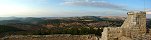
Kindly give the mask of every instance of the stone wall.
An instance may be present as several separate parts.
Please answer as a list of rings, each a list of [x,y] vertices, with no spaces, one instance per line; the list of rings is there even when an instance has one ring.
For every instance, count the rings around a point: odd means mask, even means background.
[[[151,29],[149,29],[149,35],[151,35]]]
[[[104,28],[104,31],[102,33],[102,38],[100,39],[105,40],[118,40],[120,36],[121,38],[122,34],[122,29],[119,27],[108,27]]]
[[[151,40],[151,35],[147,34],[143,34],[141,35],[136,36],[138,37],[132,38],[134,40]]]
[[[21,35],[16,35],[3,37],[1,40],[99,40],[99,37],[98,37],[94,35],[77,35],[63,34],[59,34],[57,35],[25,35],[27,36]]]
[[[118,39],[119,40],[134,40],[128,37],[123,36]]]
[[[123,39],[128,40],[135,40],[135,39],[132,38],[136,38],[136,40],[139,39],[138,38],[142,39],[147,38],[149,39],[150,36],[146,35],[146,30],[147,32],[146,27],[146,13],[144,12],[139,11],[141,12],[128,12],[127,15],[128,15],[127,19],[126,19],[121,27],[114,28],[110,27],[104,28],[102,35],[102,38],[100,39],[105,40],[125,40]],[[141,35],[144,34],[144,35],[140,37],[137,35]],[[151,33],[151,32],[149,33],[150,35]]]

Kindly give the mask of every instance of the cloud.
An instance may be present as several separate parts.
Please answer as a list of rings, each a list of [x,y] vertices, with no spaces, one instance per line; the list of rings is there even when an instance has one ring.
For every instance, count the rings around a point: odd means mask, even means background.
[[[151,14],[151,12],[146,12],[146,14]]]
[[[128,11],[128,10],[124,8],[126,7],[123,6],[110,3],[103,1],[98,1],[86,0],[77,0],[79,1],[71,0],[67,0],[62,4],[69,6],[82,6],[93,7],[106,8],[115,9],[119,10]]]
[[[55,16],[60,17],[67,17],[80,16],[126,16],[126,12],[125,14],[123,14],[124,12],[112,10],[109,10],[105,11],[107,10],[97,11],[86,11],[76,10],[72,10],[70,11],[66,11],[58,12],[54,12],[56,13],[50,16],[54,16],[57,17]],[[117,13],[119,14],[116,14]]]

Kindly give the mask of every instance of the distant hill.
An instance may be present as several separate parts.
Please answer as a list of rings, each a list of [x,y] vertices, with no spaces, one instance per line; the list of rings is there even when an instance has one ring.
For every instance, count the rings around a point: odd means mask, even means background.
[[[38,25],[34,24],[34,21],[38,22],[40,21],[32,20],[27,20],[29,19],[22,21],[24,20],[6,20],[0,21],[0,25],[8,25],[6,27],[12,26],[10,27],[15,28],[16,28],[28,31],[35,30],[37,30],[41,28],[38,24],[36,24]]]
[[[109,20],[125,20],[126,18],[126,17],[114,16],[100,16],[100,18],[105,18]]]
[[[15,17],[0,17],[0,21],[5,20],[14,20],[19,19],[21,18]]]
[[[61,17],[57,19],[63,19],[72,20],[76,20],[81,21],[79,20],[84,21],[97,21],[110,20],[125,20],[126,18],[127,17],[114,16],[83,16],[79,17],[65,17],[61,18]],[[49,17],[49,19],[50,19],[50,18]]]

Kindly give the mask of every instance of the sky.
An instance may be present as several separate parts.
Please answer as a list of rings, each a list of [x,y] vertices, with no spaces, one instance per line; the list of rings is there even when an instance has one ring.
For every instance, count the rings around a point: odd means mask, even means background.
[[[151,17],[150,12],[151,14],[151,0],[144,0],[146,1],[142,0],[0,0],[0,17],[8,17],[12,16],[21,17],[64,17],[79,16],[126,16],[126,13],[129,11],[144,11],[145,8],[145,11],[149,11],[147,12],[148,17]]]

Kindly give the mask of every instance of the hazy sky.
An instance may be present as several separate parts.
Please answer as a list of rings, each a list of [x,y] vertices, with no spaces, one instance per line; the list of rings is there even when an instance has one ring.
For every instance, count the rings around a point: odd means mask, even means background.
[[[24,17],[61,17],[76,16],[126,16],[126,12],[129,10],[144,10],[144,0],[0,0],[0,17],[7,17],[11,16]],[[145,7],[147,11],[151,11],[151,0],[145,0]]]

